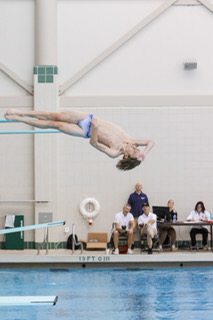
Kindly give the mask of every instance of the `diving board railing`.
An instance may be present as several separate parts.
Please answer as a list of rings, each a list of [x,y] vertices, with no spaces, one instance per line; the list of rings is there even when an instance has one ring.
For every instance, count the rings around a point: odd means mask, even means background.
[[[44,237],[42,242],[38,244],[37,256],[38,255],[40,254],[40,249],[41,251],[42,246],[46,246],[46,254],[48,254],[49,244],[49,237],[48,228],[47,226],[44,230]]]
[[[60,131],[55,129],[37,129],[35,130],[10,130],[0,131],[0,134],[34,134],[55,133],[60,133]],[[0,118],[0,123],[21,123],[20,121],[14,120],[8,120],[4,118]]]
[[[72,246],[72,254],[74,253],[75,249],[75,247],[76,245],[81,247],[81,255],[83,252],[83,243],[82,241],[76,242],[75,234],[76,236],[75,229],[75,224],[72,224],[72,233],[73,237]]]
[[[0,234],[5,234],[17,232],[22,232],[24,231],[37,229],[44,228],[44,239],[42,243],[39,243],[38,248],[37,254],[41,253],[40,252],[41,245],[45,243],[46,245],[46,255],[48,252],[48,245],[49,247],[48,238],[48,228],[58,226],[65,225],[66,222],[64,221],[59,221],[55,222],[52,222],[40,224],[27,226],[11,228],[7,229],[0,229]]]
[[[56,304],[58,300],[58,296],[0,296],[0,306],[33,306],[56,305]]]

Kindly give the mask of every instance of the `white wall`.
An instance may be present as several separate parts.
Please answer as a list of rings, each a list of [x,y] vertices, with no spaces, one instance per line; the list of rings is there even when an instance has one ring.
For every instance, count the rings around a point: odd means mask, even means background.
[[[204,200],[207,210],[213,210],[211,193],[213,185],[212,114],[213,101],[212,97],[213,45],[210,32],[213,27],[213,17],[211,12],[203,6],[173,6],[147,26],[115,52],[83,77],[60,96],[60,110],[69,110],[72,106],[93,113],[99,117],[117,123],[133,137],[151,139],[155,140],[155,146],[141,166],[129,172],[119,172],[115,167],[117,160],[110,159],[90,146],[88,140],[73,138],[62,134],[58,134],[58,160],[57,213],[54,213],[54,218],[66,220],[69,227],[75,222],[79,238],[85,238],[88,230],[110,232],[111,224],[115,213],[122,208],[137,181],[141,181],[152,205],[165,205],[170,197],[175,200],[180,219],[184,219],[198,200]],[[58,0],[58,54],[59,82],[61,86],[89,62],[164,2],[163,0],[120,0],[110,1]],[[34,1],[6,1],[0,0],[0,61],[32,86],[32,73],[34,62]],[[0,200],[33,198],[35,181],[34,173],[34,141],[32,136],[2,136],[0,142],[2,153],[0,160],[1,175],[0,186]],[[25,108],[33,108],[29,101],[26,105],[25,97],[29,94],[0,71],[0,118],[8,107],[17,100]],[[79,203],[85,197],[94,197],[101,203],[101,213],[90,228],[79,212]],[[18,205],[0,204],[0,227],[4,227],[4,217],[6,213],[25,213],[25,224],[34,223],[33,205]],[[197,70],[186,71],[182,68],[184,58],[196,58],[198,63]],[[57,228],[57,232],[51,230],[51,241],[66,241],[63,228]],[[178,230],[178,239],[188,237],[188,228]],[[7,128],[28,128],[22,125],[8,123]],[[33,233],[26,233],[25,237],[26,241],[34,239]],[[41,212],[49,211],[49,206],[42,205]],[[169,99],[166,106],[162,105],[165,97]],[[146,104],[149,95],[152,102]]]
[[[213,161],[213,151],[212,142],[213,134],[211,128],[213,109],[208,107],[196,108],[189,107],[181,108],[141,108],[124,109],[92,110],[95,115],[110,119],[121,126],[137,138],[142,137],[155,140],[155,146],[141,165],[132,171],[126,172],[120,172],[115,167],[117,160],[109,160],[106,156],[91,148],[85,139],[81,142],[68,136],[59,135],[59,191],[60,205],[59,210],[67,216],[67,224],[76,223],[79,234],[88,230],[88,223],[82,219],[79,213],[79,203],[85,197],[94,197],[100,202],[101,212],[91,229],[105,231],[109,230],[115,213],[121,210],[122,206],[127,200],[129,195],[134,189],[136,181],[143,182],[144,192],[148,195],[151,205],[166,205],[169,199],[174,199],[180,220],[184,220],[194,207],[196,202],[200,200],[204,201],[207,210],[212,211],[212,193],[213,183],[211,170]],[[180,234],[187,235],[185,228]]]
[[[212,13],[203,6],[172,6],[158,17],[78,82],[69,90],[68,95],[98,95],[106,94],[110,95],[161,94],[212,94],[211,76],[213,69],[213,43],[211,35],[213,24]],[[63,83],[129,30],[146,17],[150,12],[160,6],[164,1],[77,1],[63,1],[59,2],[59,70],[61,71],[60,82]],[[197,58],[198,70],[185,71],[183,67],[183,61],[187,58]]]
[[[33,182],[34,178],[33,167],[34,160],[33,159],[33,137],[29,135],[1,135],[0,142],[1,149],[0,164],[1,177],[0,186],[0,201],[15,200],[29,200],[34,199],[34,189]],[[29,225],[34,223],[34,205],[30,203],[8,203],[0,202],[0,228],[4,228],[5,215],[10,214],[24,214],[25,218],[25,225]],[[23,130],[27,128],[26,126],[15,124],[8,125],[7,128],[1,123],[1,130]],[[33,239],[33,233],[25,232],[25,240]],[[2,235],[1,239],[3,239]]]
[[[34,0],[20,0],[16,1],[0,0],[0,49],[1,47],[0,62],[2,63],[22,78],[23,80],[32,84],[33,80],[32,76],[34,61]],[[14,85],[10,80],[9,84],[2,73],[0,74],[0,95],[4,96],[8,94],[8,89],[10,89],[10,95],[17,95],[22,93],[18,86]]]

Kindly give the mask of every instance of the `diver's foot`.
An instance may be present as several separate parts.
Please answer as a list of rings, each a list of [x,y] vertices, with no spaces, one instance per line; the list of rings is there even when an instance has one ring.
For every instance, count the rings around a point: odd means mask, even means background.
[[[20,116],[20,111],[16,109],[12,108],[9,109],[8,108],[5,114],[6,115],[15,115],[19,114]]]

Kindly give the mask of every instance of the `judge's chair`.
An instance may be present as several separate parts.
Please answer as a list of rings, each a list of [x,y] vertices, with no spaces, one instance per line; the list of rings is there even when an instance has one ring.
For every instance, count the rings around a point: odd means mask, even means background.
[[[119,253],[122,254],[126,254],[128,250],[128,238],[127,234],[123,233],[125,234],[119,234],[119,240],[118,245]],[[112,248],[112,254],[114,250],[113,231],[115,230],[115,223],[112,224],[111,237],[108,248]]]

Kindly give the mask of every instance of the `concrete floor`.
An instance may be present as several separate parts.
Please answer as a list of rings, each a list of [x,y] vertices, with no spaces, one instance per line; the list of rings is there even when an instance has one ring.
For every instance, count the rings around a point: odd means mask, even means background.
[[[104,268],[116,267],[135,268],[148,268],[171,267],[186,267],[209,266],[213,266],[213,251],[177,251],[173,252],[169,251],[159,252],[155,252],[151,255],[148,255],[147,252],[140,253],[140,249],[135,249],[132,255],[122,254],[118,255],[108,254],[104,251],[99,250],[93,251],[84,250],[82,254],[80,250],[76,250],[73,254],[72,250],[62,249],[55,250],[48,250],[48,254],[45,250],[41,250],[39,255],[37,254],[37,250],[0,250],[0,268],[87,268],[95,268],[99,267]]]

